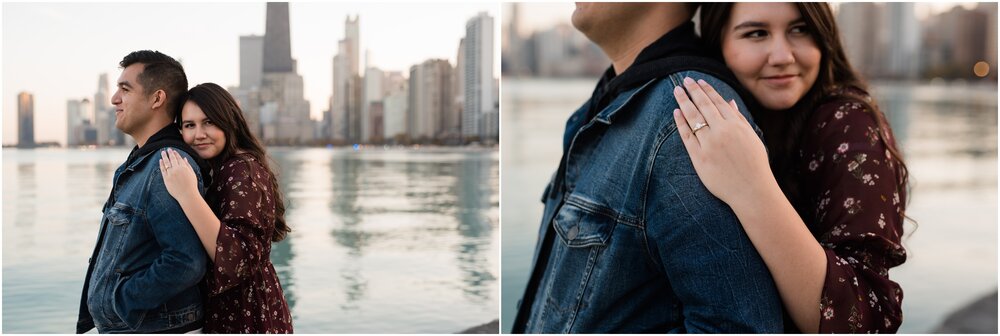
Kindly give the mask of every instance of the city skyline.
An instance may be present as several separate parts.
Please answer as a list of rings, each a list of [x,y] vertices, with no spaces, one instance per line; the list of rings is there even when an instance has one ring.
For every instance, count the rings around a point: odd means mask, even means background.
[[[249,4],[182,4],[165,7],[155,4],[114,4],[114,16],[109,4],[4,4],[3,60],[4,84],[3,96],[4,126],[3,144],[16,144],[16,93],[24,91],[35,95],[36,142],[67,142],[66,109],[68,100],[93,97],[95,78],[106,72],[113,82],[120,73],[116,63],[130,51],[144,49],[159,50],[181,60],[188,74],[189,86],[211,81],[225,87],[239,86],[239,42],[241,36],[265,34],[265,3]],[[297,71],[305,80],[305,97],[310,103],[310,117],[318,121],[326,109],[332,87],[329,75],[333,70],[330,61],[337,52],[337,42],[345,35],[342,18],[349,15],[362,16],[360,51],[370,51],[370,64],[386,71],[407,71],[411,66],[432,58],[446,59],[456,63],[456,48],[464,35],[466,21],[482,12],[499,17],[499,4],[337,4],[291,3],[291,55],[297,62]],[[149,28],[161,26],[182,15],[189,24],[162,29]],[[143,13],[156,9],[158,16],[152,17]],[[499,77],[499,64],[494,64],[494,74]],[[499,40],[493,53],[499,57]],[[68,62],[65,55],[74,55],[72,62]],[[186,39],[173,36],[191,36]]]
[[[558,3],[546,3],[517,3],[521,8],[521,14],[519,27],[515,28],[521,33],[529,33],[533,31],[539,31],[548,29],[560,23],[569,23],[574,7],[574,3],[570,2]],[[920,2],[916,3],[916,15],[919,20],[923,20],[929,16],[942,13],[947,11],[954,6],[962,6],[970,9],[977,4],[973,2],[938,1],[929,3],[925,2]],[[515,3],[504,3],[503,12],[508,13]],[[503,17],[503,24],[506,26],[509,17]],[[838,7],[839,3],[833,3],[833,7]]]
[[[870,79],[912,80],[937,78],[950,79],[964,78],[983,79],[996,78],[996,3],[918,3],[914,2],[886,3],[831,3],[840,27],[840,35],[849,58],[863,77]],[[574,9],[572,4],[564,3],[550,4],[520,3],[504,5],[503,60],[503,76],[574,77],[595,77],[604,72],[610,62],[600,49],[572,26],[571,19]],[[697,24],[699,18],[696,12],[694,20]]]

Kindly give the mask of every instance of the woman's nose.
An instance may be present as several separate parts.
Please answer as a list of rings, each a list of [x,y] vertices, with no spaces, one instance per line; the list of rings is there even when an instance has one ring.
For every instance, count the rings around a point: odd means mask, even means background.
[[[795,60],[791,46],[786,38],[780,37],[776,37],[773,41],[771,50],[769,54],[768,63],[772,65],[786,65],[794,62]]]

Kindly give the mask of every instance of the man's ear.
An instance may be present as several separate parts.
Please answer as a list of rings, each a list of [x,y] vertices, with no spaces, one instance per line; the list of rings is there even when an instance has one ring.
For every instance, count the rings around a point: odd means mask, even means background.
[[[161,90],[156,90],[153,94],[153,103],[151,107],[152,111],[160,107],[165,106],[166,102],[166,93],[164,90],[160,89]]]

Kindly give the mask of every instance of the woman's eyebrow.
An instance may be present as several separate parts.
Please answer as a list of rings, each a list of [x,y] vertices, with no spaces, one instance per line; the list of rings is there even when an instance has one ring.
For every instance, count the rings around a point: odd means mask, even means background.
[[[733,27],[733,30],[736,30],[748,28],[764,28],[768,26],[769,25],[763,22],[753,21],[745,21]]]

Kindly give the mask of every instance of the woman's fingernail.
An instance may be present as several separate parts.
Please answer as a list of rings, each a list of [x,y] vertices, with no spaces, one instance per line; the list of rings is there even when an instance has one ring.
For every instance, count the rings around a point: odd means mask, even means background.
[[[704,85],[708,85],[708,83],[702,79],[699,79],[698,82],[699,84]]]
[[[689,77],[685,77],[684,79],[684,83],[687,84],[693,84],[694,82],[694,80]]]

